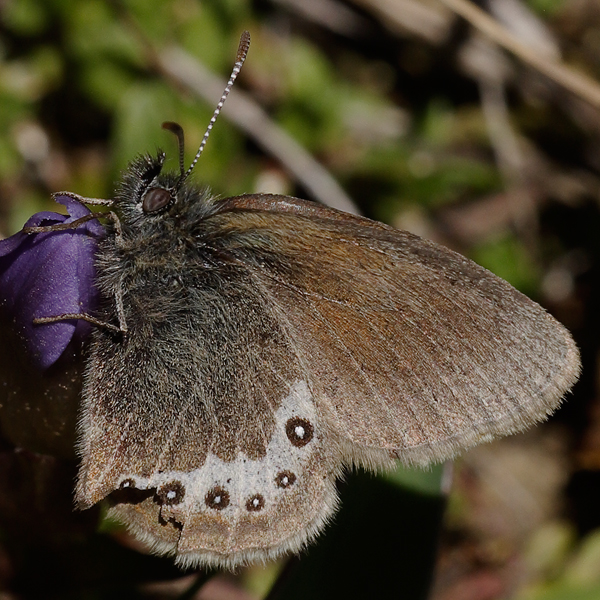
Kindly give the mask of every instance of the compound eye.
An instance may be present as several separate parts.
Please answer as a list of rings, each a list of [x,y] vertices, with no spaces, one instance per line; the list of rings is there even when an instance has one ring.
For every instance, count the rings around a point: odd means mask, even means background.
[[[172,201],[172,197],[169,191],[163,188],[150,188],[143,197],[142,208],[145,213],[152,213],[160,211],[169,205]]]

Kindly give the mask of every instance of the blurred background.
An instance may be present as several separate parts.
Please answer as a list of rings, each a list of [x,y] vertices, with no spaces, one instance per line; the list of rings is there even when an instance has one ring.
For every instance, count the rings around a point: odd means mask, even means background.
[[[472,258],[542,304],[571,330],[583,354],[584,375],[565,404],[549,422],[531,431],[469,451],[453,465],[422,472],[401,470],[380,479],[353,473],[341,486],[343,509],[323,537],[298,559],[226,573],[180,573],[168,559],[147,556],[119,527],[102,519],[101,509],[72,513],[72,490],[76,467],[72,452],[77,386],[65,380],[42,381],[24,406],[0,417],[0,598],[194,598],[213,599],[370,597],[445,600],[592,600],[600,598],[600,409],[597,399],[600,289],[600,4],[593,0],[438,0],[48,0],[0,0],[0,236],[12,235],[34,212],[57,209],[49,195],[64,189],[89,197],[110,197],[120,173],[135,155],[165,149],[168,167],[177,170],[176,141],[160,127],[163,120],[180,122],[186,133],[186,165],[192,160],[231,69],[241,31],[250,30],[252,41],[247,61],[193,176],[221,196],[260,191],[300,196],[361,213],[444,244]],[[46,384],[56,387],[72,404],[35,404]]]

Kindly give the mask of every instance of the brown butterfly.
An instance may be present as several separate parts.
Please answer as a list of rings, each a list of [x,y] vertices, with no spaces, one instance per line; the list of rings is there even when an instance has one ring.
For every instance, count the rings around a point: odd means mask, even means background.
[[[173,554],[178,564],[233,566],[298,550],[320,531],[337,506],[335,479],[348,464],[376,469],[398,459],[409,465],[441,461],[474,444],[523,429],[547,417],[576,380],[580,369],[578,352],[567,330],[535,303],[491,273],[462,256],[410,233],[288,196],[253,194],[218,200],[187,181],[190,171],[163,175],[164,154],[138,159],[130,166],[111,205],[113,212],[97,257],[97,284],[103,299],[98,315],[63,315],[38,320],[40,324],[73,317],[96,322],[85,378],[79,449],[82,462],[75,496],[82,509],[109,497],[111,512],[157,552]],[[246,34],[242,41],[227,93],[245,57],[250,39]],[[184,150],[181,129],[167,125],[180,136],[180,156]]]

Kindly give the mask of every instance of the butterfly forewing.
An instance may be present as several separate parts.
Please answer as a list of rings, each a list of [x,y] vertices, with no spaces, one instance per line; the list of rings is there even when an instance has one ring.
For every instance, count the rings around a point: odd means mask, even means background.
[[[234,247],[229,250],[239,261],[252,266],[252,275],[273,301],[284,309],[288,329],[293,333],[300,358],[312,374],[312,390],[332,429],[345,441],[348,453],[369,463],[374,456],[370,450],[383,449],[411,464],[445,459],[483,439],[512,432],[545,418],[575,381],[579,371],[578,352],[567,330],[542,308],[495,275],[458,254],[413,235],[362,218],[346,215],[308,202],[282,197],[278,210],[277,197],[254,195],[226,200],[227,211],[212,218],[222,222],[223,231],[247,232],[248,243],[242,247],[238,233]],[[220,240],[225,249],[230,238],[224,235]]]

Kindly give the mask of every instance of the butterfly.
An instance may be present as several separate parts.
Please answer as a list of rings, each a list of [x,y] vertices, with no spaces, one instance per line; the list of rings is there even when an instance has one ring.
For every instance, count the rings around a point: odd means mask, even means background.
[[[81,461],[75,502],[85,509],[107,498],[110,512],[155,552],[172,555],[181,566],[207,565],[229,568],[299,550],[320,532],[337,507],[336,478],[350,465],[379,470],[398,459],[409,466],[445,460],[478,443],[521,430],[549,416],[579,376],[579,353],[568,331],[537,304],[488,271],[449,249],[383,224],[289,196],[252,194],[220,199],[187,179],[248,50],[249,36],[244,33],[231,79],[194,161],[186,172],[183,167],[183,132],[176,124],[166,124],[180,139],[180,173],[163,173],[165,154],[137,158],[126,171],[113,200],[99,201],[61,191],[58,201],[108,205],[107,223],[97,248],[95,285],[101,298],[96,312],[38,316],[37,328],[55,326],[62,321],[89,321],[93,326],[83,387],[78,449]],[[100,216],[93,212],[72,220],[64,229],[75,228]],[[25,228],[28,236],[57,230],[57,225]]]

